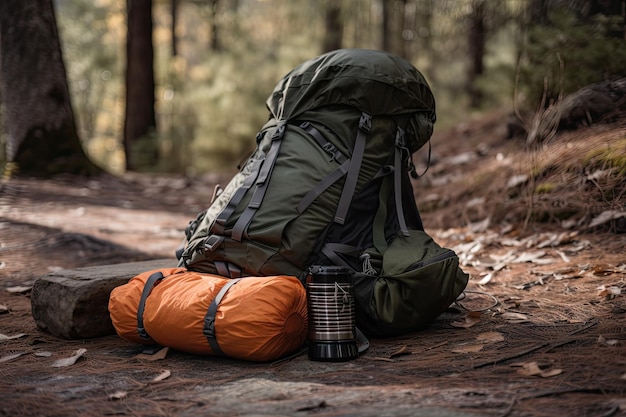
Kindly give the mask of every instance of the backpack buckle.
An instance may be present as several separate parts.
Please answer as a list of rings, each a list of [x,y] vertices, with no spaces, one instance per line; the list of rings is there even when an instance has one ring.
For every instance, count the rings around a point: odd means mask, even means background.
[[[323,150],[327,152],[331,157],[330,161],[332,162],[332,161],[336,159],[338,150],[335,145],[329,142],[327,142],[322,146]]]
[[[211,235],[205,240],[205,244],[204,246],[206,250],[212,252],[219,247],[224,240],[225,239],[223,236],[215,235]]]
[[[363,112],[360,117],[359,124],[359,128],[367,133],[371,132],[372,120],[372,116],[364,112]]]
[[[395,142],[396,147],[403,148],[407,147],[406,146],[405,137],[405,131],[401,127],[397,127]]]
[[[286,124],[283,120],[283,122],[281,122],[277,125],[275,130],[271,137],[271,140],[274,141],[282,138],[286,129]]]

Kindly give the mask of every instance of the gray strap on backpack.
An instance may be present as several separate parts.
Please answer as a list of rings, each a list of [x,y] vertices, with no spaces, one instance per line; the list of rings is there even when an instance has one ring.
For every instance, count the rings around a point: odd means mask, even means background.
[[[229,278],[240,278],[242,275],[241,269],[237,266],[231,263],[222,261],[214,261],[214,265],[217,270],[218,275]]]
[[[313,126],[310,122],[305,121],[298,126],[302,129],[312,137],[324,151],[331,155],[331,160],[334,160],[342,164],[347,161],[346,156],[333,144],[326,139],[318,129]]]
[[[311,203],[332,185],[347,173],[350,166],[350,160],[330,142],[326,140],[319,130],[313,126],[310,122],[302,122],[299,127],[312,137],[322,149],[331,155],[331,159],[338,162],[341,165],[325,177],[313,188],[304,196],[297,206],[298,213],[303,213]]]
[[[344,163],[325,177],[312,189],[305,195],[299,203],[297,207],[298,212],[301,213],[318,197],[332,185],[347,173],[350,164],[350,160],[346,160]]]
[[[367,136],[371,130],[372,122],[372,116],[362,111],[354,147],[350,160],[350,164],[342,192],[335,215],[334,221],[339,224],[344,224],[346,215],[355,192],[365,148]]]
[[[272,137],[272,143],[270,149],[267,153],[263,165],[260,170],[259,174],[255,183],[256,188],[247,206],[233,227],[231,235],[232,239],[237,241],[241,241],[254,215],[261,205],[269,184],[268,178],[270,177],[277,158],[286,128],[286,122],[282,121],[277,125]]]
[[[203,330],[203,334],[207,339],[212,352],[217,355],[225,356],[217,341],[215,331],[215,317],[220,303],[225,294],[231,287],[239,282],[241,278],[232,279],[224,285],[212,301],[205,316]]]
[[[402,176],[402,166],[403,154],[405,151],[408,155],[408,150],[405,143],[405,133],[404,129],[397,127],[395,142],[394,169],[394,198],[399,226],[402,234],[407,237],[410,236],[406,223],[402,201],[402,191],[401,186]]]
[[[339,243],[327,243],[322,247],[321,252],[325,256],[336,265],[351,268],[353,267],[348,263],[339,255],[342,254],[347,255],[351,257],[358,258],[362,252],[361,248],[350,245]]]
[[[226,206],[221,211],[211,226],[210,231],[212,234],[223,235],[226,223],[241,201],[247,192],[254,184],[260,172],[259,168],[263,160],[261,159],[257,159],[252,162],[253,165],[250,169],[251,175],[245,178],[242,184],[233,195]]]

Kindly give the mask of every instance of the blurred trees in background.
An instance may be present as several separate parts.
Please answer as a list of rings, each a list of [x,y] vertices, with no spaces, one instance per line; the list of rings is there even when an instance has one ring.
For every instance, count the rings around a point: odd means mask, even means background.
[[[156,137],[155,88],[154,65],[152,7],[152,0],[127,0],[127,24],[125,86],[126,96],[123,137],[126,170],[136,170],[142,167],[154,167],[158,162],[159,152]]]
[[[231,168],[254,146],[254,135],[267,118],[265,100],[281,77],[299,63],[331,49],[354,47],[386,50],[406,58],[425,74],[437,98],[438,129],[458,123],[475,113],[497,108],[513,108],[513,100],[529,112],[589,83],[626,75],[626,0],[187,0],[55,0],[59,30],[73,105],[77,117],[80,137],[89,157],[111,172],[121,173],[128,169],[175,172],[189,175]],[[138,10],[145,20],[134,21]],[[12,25],[10,19],[4,19],[2,25]],[[37,89],[35,82],[27,88]]]
[[[52,0],[23,1],[17,0],[5,0],[0,5],[0,86],[5,130],[7,134],[6,147],[7,159],[19,162],[21,169],[32,174],[43,176],[60,172],[84,175],[96,174],[99,170],[85,155],[78,135],[60,47]]]

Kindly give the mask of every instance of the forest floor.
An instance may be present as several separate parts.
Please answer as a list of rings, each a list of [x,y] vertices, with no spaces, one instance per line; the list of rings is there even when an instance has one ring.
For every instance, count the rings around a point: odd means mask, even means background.
[[[173,257],[188,222],[207,206],[215,183],[225,184],[233,173],[191,179],[169,176],[133,175],[87,179],[66,177],[44,180],[17,178],[2,181],[0,192],[0,416],[103,416],[108,415],[175,416],[351,416],[626,416],[626,157],[626,122],[592,126],[560,134],[543,146],[529,150],[520,138],[507,139],[506,115],[499,114],[470,121],[457,128],[434,134],[430,171],[414,185],[426,229],[440,244],[455,249],[470,277],[465,299],[454,305],[425,330],[396,338],[370,340],[370,349],[356,360],[338,363],[311,362],[305,354],[265,365],[224,358],[202,357],[170,350],[163,358],[142,359],[140,348],[114,335],[86,340],[60,340],[38,329],[31,315],[30,290],[37,277],[59,269]],[[67,367],[52,367],[56,360],[72,356],[79,349],[87,349],[79,360]],[[424,168],[425,150],[416,155],[418,170]]]

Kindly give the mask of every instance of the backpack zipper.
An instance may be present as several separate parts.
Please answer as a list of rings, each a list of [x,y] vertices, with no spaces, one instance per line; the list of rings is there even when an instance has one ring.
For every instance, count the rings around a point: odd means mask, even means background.
[[[427,266],[436,263],[452,258],[457,256],[455,252],[450,249],[446,249],[446,250],[426,260],[421,260],[414,263],[407,267],[403,272],[406,272]]]

